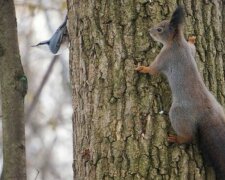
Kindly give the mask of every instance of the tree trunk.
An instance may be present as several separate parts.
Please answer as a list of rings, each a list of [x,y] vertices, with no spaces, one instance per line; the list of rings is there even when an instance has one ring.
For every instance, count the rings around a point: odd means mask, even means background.
[[[3,166],[4,164],[3,176],[4,180],[22,180],[26,179],[25,147],[25,138],[24,115],[24,96],[26,92],[26,79],[24,75],[23,70],[20,59],[17,36],[16,20],[15,13],[15,9],[14,5],[13,0],[0,0],[0,78],[1,88],[2,106],[2,110],[3,122],[2,120],[3,128]]]
[[[158,53],[161,47],[148,36],[148,29],[163,20],[169,18],[176,7],[176,1],[121,0],[115,0],[90,0],[86,1],[68,0],[69,18],[69,31],[71,43],[70,54],[70,60],[71,80],[73,92],[73,103],[74,115],[73,119],[74,157],[74,179],[78,180],[109,179],[180,179],[184,180],[201,179],[215,179],[213,169],[206,166],[195,143],[188,146],[169,145],[167,141],[167,134],[173,132],[167,115],[171,104],[171,93],[166,79],[162,76],[156,77],[136,73],[134,69],[138,64],[149,65]],[[206,84],[221,103],[225,105],[224,69],[225,65],[223,60],[225,56],[225,30],[224,23],[225,19],[224,4],[222,0],[214,1],[196,1],[183,0],[183,4],[186,12],[185,35],[193,34],[197,36],[197,54],[196,58],[198,66]]]

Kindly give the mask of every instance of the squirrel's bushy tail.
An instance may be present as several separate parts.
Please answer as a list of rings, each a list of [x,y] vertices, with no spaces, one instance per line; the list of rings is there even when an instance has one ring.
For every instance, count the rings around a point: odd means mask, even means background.
[[[198,125],[199,131],[199,144],[204,156],[209,159],[215,169],[217,180],[225,180],[225,120],[224,116],[217,117],[219,115],[211,114],[207,117],[206,117],[200,121]],[[215,120],[215,116],[217,116],[216,118]]]

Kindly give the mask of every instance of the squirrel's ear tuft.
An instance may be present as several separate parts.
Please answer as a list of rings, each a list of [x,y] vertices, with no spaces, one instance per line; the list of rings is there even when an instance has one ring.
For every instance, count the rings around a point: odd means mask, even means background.
[[[178,6],[174,12],[171,18],[170,22],[170,26],[171,26],[176,29],[184,22],[184,10],[182,6]]]

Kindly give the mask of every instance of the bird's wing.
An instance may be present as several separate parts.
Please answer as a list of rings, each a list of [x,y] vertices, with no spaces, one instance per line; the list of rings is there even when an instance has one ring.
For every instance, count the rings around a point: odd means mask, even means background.
[[[52,53],[56,54],[60,47],[62,40],[64,34],[66,29],[66,26],[58,29],[57,30],[53,35],[50,40],[49,45],[49,47]]]

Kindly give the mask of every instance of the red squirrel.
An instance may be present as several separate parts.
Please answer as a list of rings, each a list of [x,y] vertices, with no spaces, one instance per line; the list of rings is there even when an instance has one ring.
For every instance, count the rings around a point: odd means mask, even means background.
[[[178,6],[169,21],[163,21],[155,27],[151,28],[149,32],[153,39],[162,43],[163,47],[158,55],[149,67],[143,66],[138,66],[135,70],[141,73],[148,73],[152,75],[159,73],[163,74],[167,77],[172,93],[172,105],[169,112],[169,117],[172,125],[177,135],[169,135],[167,141],[180,144],[185,143],[189,143],[197,136],[199,140],[200,147],[202,151],[211,162],[216,172],[217,179],[225,179],[225,114],[222,106],[217,101],[215,98],[206,87],[198,70],[195,60],[195,47],[193,47],[195,42],[195,37],[191,39],[187,42],[184,37],[182,26],[184,21],[184,12],[183,7]]]

